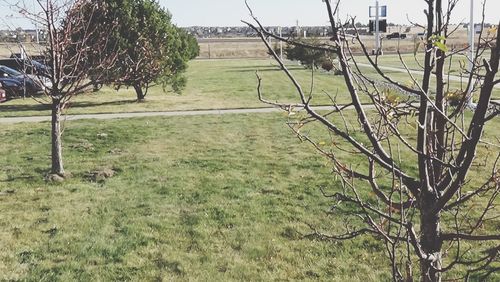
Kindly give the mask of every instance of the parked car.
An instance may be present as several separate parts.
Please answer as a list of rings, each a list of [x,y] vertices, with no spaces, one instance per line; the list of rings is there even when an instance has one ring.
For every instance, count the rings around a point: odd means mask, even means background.
[[[406,38],[406,34],[397,32],[396,32],[389,34],[385,37],[388,39],[404,39]]]
[[[45,65],[39,62],[34,60],[15,58],[11,58],[9,59],[0,59],[0,65],[2,65],[18,71],[25,74],[39,76],[44,77],[48,77],[49,73],[49,68]]]
[[[0,82],[3,86],[6,93],[7,99],[24,96],[30,96],[35,95],[43,91],[43,87],[38,83],[28,76],[8,67],[0,65]]]
[[[6,91],[3,88],[3,84],[1,89],[0,87],[0,103],[4,102],[8,100],[7,97]]]
[[[45,65],[39,62],[34,60],[15,58],[11,58],[9,59],[0,59],[0,65],[8,67],[26,75],[34,81],[38,82],[41,86],[50,88],[52,85],[49,78],[50,73],[50,69]]]
[[[2,88],[6,91],[6,99],[9,100],[17,97],[21,97],[26,96],[25,93],[24,89],[24,84],[22,81],[15,79],[3,77],[0,77],[0,83],[2,84]]]

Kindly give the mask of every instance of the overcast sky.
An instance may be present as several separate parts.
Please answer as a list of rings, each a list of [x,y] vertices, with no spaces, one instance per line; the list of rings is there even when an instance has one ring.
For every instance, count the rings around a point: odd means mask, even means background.
[[[173,16],[173,22],[179,26],[242,26],[241,20],[250,20],[248,11],[243,0],[159,0],[160,4],[171,12]],[[255,14],[265,26],[294,26],[298,19],[301,26],[327,25],[327,17],[324,3],[320,0],[248,0]],[[388,17],[388,22],[408,24],[407,16],[411,21],[422,23],[426,20],[423,12],[425,8],[424,0],[381,0],[379,5],[387,5]],[[341,16],[347,19],[347,15],[356,16],[356,21],[367,23],[369,6],[375,4],[375,0],[341,0]],[[20,19],[18,13],[9,9],[7,3],[12,0],[0,1],[0,29],[11,29],[16,27],[33,28],[33,24],[25,19]],[[498,24],[500,17],[500,0],[486,0],[486,22]],[[452,19],[452,23],[464,22],[468,21],[470,0],[460,0]],[[473,0],[475,4],[475,23],[481,22],[481,12],[483,0]]]
[[[241,19],[249,19],[247,10],[243,0],[160,0],[160,3],[172,13],[174,22],[179,26],[242,26]],[[247,0],[261,22],[265,25],[286,26],[293,26],[299,19],[299,24],[307,26],[316,25],[326,25],[327,17],[322,0]],[[379,3],[387,6],[388,14],[388,21],[396,23],[408,23],[407,15],[412,21],[423,22],[425,5],[424,0],[386,0]],[[341,6],[341,15],[347,15],[356,16],[358,22],[368,22],[368,7],[375,4],[375,0],[343,0]],[[500,19],[500,0],[486,0],[486,21],[497,24]],[[468,21],[470,0],[460,0],[452,22]],[[482,1],[474,0],[476,6],[475,13],[476,22],[480,22]]]

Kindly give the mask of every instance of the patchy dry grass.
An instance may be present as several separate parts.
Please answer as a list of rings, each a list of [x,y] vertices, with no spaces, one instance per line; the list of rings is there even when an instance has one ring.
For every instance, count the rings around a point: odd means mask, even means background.
[[[137,119],[120,120],[97,124],[92,121],[71,122],[66,125],[65,148],[67,169],[73,173],[73,178],[62,184],[50,184],[42,180],[48,164],[49,134],[47,124],[13,126],[2,130],[0,142],[5,145],[0,148],[0,190],[7,193],[0,195],[0,280],[56,281],[125,280],[141,281],[162,280],[259,280],[332,279],[340,281],[353,280],[388,280],[384,261],[377,258],[379,250],[372,238],[351,242],[329,243],[300,239],[302,233],[311,232],[305,223],[327,228],[336,225],[334,216],[328,214],[328,201],[319,194],[318,186],[333,184],[327,164],[307,146],[303,147],[284,127],[282,115],[238,116]],[[88,177],[89,173],[106,167],[116,172],[113,177],[95,181]]]
[[[50,160],[49,127],[48,123],[2,126],[0,135],[0,280],[55,281],[121,280],[125,281],[178,280],[182,281],[199,280],[209,281],[232,280],[287,280],[386,281],[390,279],[383,248],[375,239],[363,238],[348,242],[322,242],[302,239],[302,235],[310,232],[306,222],[326,231],[340,230],[343,226],[337,215],[329,212],[330,202],[320,194],[318,187],[339,188],[330,172],[329,164],[308,146],[299,143],[283,125],[284,117],[276,114],[242,115],[130,119],[101,122],[89,121],[67,122],[64,135],[66,167],[74,176],[64,183],[48,183],[43,180]],[[124,89],[117,92],[108,88],[96,93],[76,97],[68,114],[155,111],[254,107],[264,107],[256,98],[256,68],[264,80],[264,93],[269,100],[296,101],[295,90],[271,60],[230,60],[208,61],[192,61],[188,72],[189,84],[182,95],[164,93],[160,87],[152,88],[146,103],[136,103],[133,91]],[[348,102],[342,78],[316,71],[313,91],[315,104],[326,104],[330,100],[322,91],[338,96],[338,103]],[[18,100],[0,105],[0,117],[12,116],[47,115],[47,108],[31,100]],[[291,68],[308,91],[312,74],[300,66],[291,64]],[[470,185],[478,185],[483,172],[481,166],[473,166]],[[344,154],[345,162],[357,165],[364,162],[358,156]],[[408,154],[404,169],[415,170],[415,162]],[[486,136],[493,139],[498,138],[498,132],[491,126]],[[313,128],[310,133],[319,139],[327,135]],[[408,79],[402,73],[389,72],[399,80]],[[488,155],[487,148],[481,147],[479,155]],[[497,220],[489,228],[499,228]]]
[[[65,131],[66,167],[74,176],[64,183],[47,183],[42,179],[49,165],[49,127],[47,123],[10,126],[2,129],[0,137],[0,238],[0,280],[55,281],[104,281],[201,280],[205,281],[276,280],[384,281],[391,279],[383,246],[370,237],[346,242],[325,242],[303,239],[302,235],[311,232],[306,222],[324,231],[342,230],[343,224],[337,214],[329,212],[330,202],[318,191],[320,186],[337,189],[338,185],[330,173],[330,165],[307,145],[299,142],[283,124],[285,117],[277,114],[236,115],[113,120],[102,123],[91,121],[67,122]],[[345,161],[354,165],[362,163],[358,156],[345,154]],[[474,167],[470,179],[481,174],[481,167]],[[413,167],[411,158],[405,158],[409,171]],[[498,132],[490,130],[487,137],[496,137]],[[316,137],[323,135],[319,131],[310,131]],[[112,171],[107,177],[93,177]],[[486,154],[485,148],[481,148],[480,154]]]
[[[289,102],[299,102],[297,92],[288,79],[272,60],[261,59],[257,60],[238,59],[236,60],[196,60],[191,62],[187,73],[188,85],[181,95],[165,91],[159,86],[151,87],[145,103],[137,103],[133,89],[123,89],[119,91],[106,87],[96,93],[88,93],[74,98],[66,113],[70,114],[164,111],[241,108],[251,108],[267,106],[258,101],[256,92],[257,82],[255,71],[263,78],[263,91],[265,98],[272,101]],[[310,70],[305,69],[294,62],[289,62],[288,66],[301,84],[305,93],[312,93],[313,97],[312,104],[319,105],[331,104],[330,97],[335,98],[340,105],[350,102],[349,97],[342,77],[316,70],[313,77]],[[0,104],[0,117],[17,116],[50,115],[49,107],[31,99],[19,99]],[[384,66],[402,67],[397,55],[387,55],[380,58],[380,64]],[[413,85],[412,80],[404,73],[392,71],[385,72],[394,79],[408,85]],[[411,68],[418,69],[416,63],[412,61],[412,55],[403,55]],[[362,70],[370,71],[367,76],[377,80],[382,80],[370,69],[363,66]],[[452,81],[450,92],[461,87],[458,82]],[[495,89],[494,97],[500,100],[500,89]],[[368,97],[362,97],[363,102],[369,102]],[[362,63],[367,60],[359,57]]]
[[[206,109],[265,107],[258,99],[256,91],[257,83],[255,72],[258,71],[263,80],[263,88],[264,94],[268,100],[296,101],[297,95],[293,87],[274,62],[270,60],[220,60],[214,61],[196,60],[191,62],[187,73],[188,85],[181,95],[166,92],[159,86],[151,87],[145,103],[137,103],[135,93],[132,88],[116,91],[110,88],[106,88],[96,93],[88,93],[74,98],[67,113],[71,114],[94,113],[135,112],[148,111],[168,111]],[[313,103],[318,105],[330,103],[330,99],[324,92],[334,95],[338,94],[338,103],[348,102],[342,78],[317,71],[314,76]],[[48,106],[42,105],[31,99],[17,99],[0,105],[0,117],[15,116],[49,115]],[[301,82],[306,92],[310,94],[311,73],[295,63],[291,63],[290,68]]]

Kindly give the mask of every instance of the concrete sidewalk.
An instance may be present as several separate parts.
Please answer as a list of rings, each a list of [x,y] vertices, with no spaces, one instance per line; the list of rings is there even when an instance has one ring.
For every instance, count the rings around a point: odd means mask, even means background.
[[[396,67],[380,66],[378,67],[382,70],[397,72],[404,73],[408,73],[407,69]],[[462,82],[466,83],[468,78],[464,77],[462,78],[458,76],[445,74],[444,77],[447,79],[449,76],[450,81],[461,82]],[[409,69],[409,72],[414,75],[423,75],[424,72],[422,71],[417,70]],[[357,63],[358,66],[362,67],[371,68],[373,69],[373,66],[370,64],[361,63]],[[500,85],[495,85],[494,88],[499,89],[500,89]]]
[[[281,112],[284,110],[277,108],[270,107],[266,108],[231,109],[205,110],[175,111],[149,112],[118,113],[98,114],[65,115],[62,118],[67,121],[90,119],[104,120],[113,119],[133,118],[144,117],[155,117],[162,116],[166,117],[179,116],[189,116],[212,115],[240,114],[263,113]],[[51,116],[32,116],[30,117],[10,117],[0,118],[0,124],[32,123],[35,122],[44,122],[51,121]],[[315,110],[332,110],[333,106],[320,106],[318,107],[314,107]],[[372,105],[368,105],[364,107],[369,107]]]

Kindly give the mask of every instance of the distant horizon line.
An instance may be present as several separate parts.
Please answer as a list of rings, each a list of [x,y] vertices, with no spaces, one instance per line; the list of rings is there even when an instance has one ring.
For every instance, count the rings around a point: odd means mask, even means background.
[[[182,28],[200,27],[211,28],[234,28],[249,27],[246,25],[195,25],[181,26],[176,24],[177,27]],[[407,26],[419,27],[418,25],[412,24],[402,24],[390,22],[387,23],[392,25],[392,24],[396,26],[402,26],[409,27]],[[262,25],[265,27],[296,27],[296,25]],[[298,25],[301,27],[321,27],[330,26],[325,24],[326,25]],[[466,22],[463,22],[459,23],[450,23],[450,25],[467,25],[470,23]],[[489,25],[496,26],[497,24],[490,23],[488,22],[484,22],[484,25]],[[364,26],[368,26],[368,24],[362,23]],[[480,22],[476,23],[475,24],[475,25],[480,24]]]

